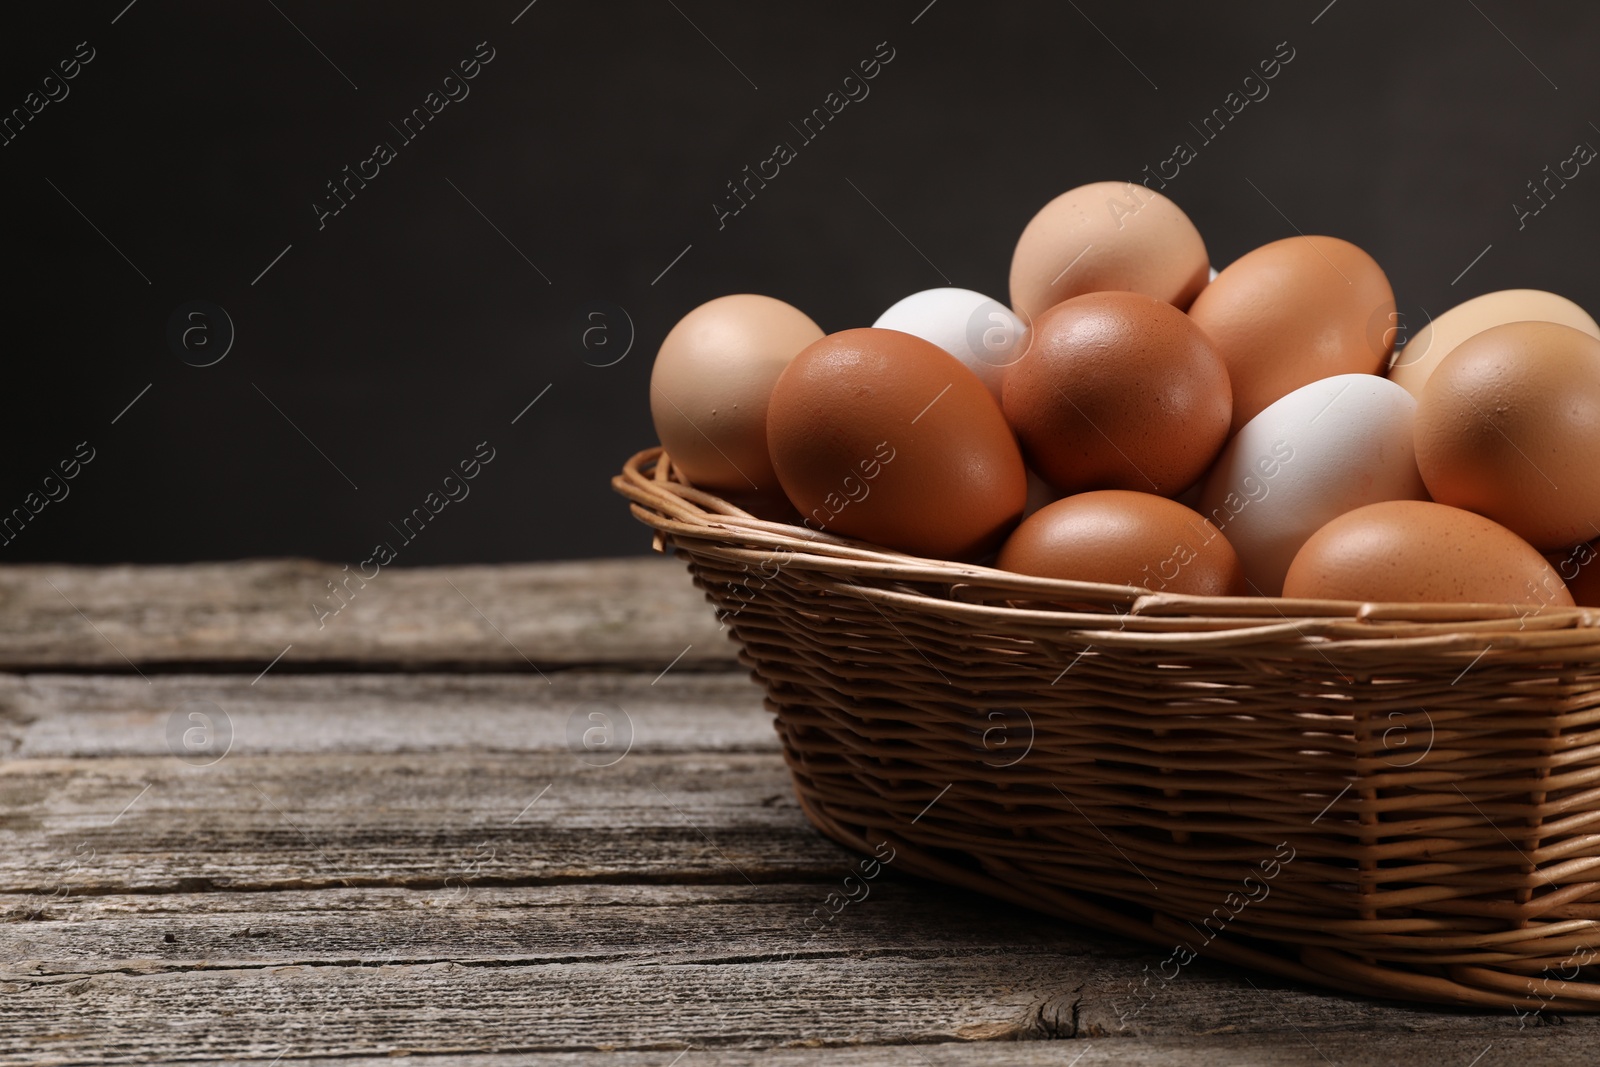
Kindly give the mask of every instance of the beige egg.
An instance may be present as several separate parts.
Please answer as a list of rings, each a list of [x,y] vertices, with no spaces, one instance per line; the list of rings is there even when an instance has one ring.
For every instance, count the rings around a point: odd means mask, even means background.
[[[692,310],[674,326],[662,343],[653,366],[650,396],[652,416],[658,437],[675,464],[695,486],[705,489],[739,491],[767,497],[782,493],[767,447],[766,420],[771,391],[781,373],[799,352],[824,334],[806,314],[780,300],[751,293],[716,298]]]
[[[1154,297],[1184,310],[1206,284],[1211,268],[1202,237],[1184,212],[1168,198],[1137,183],[1108,181],[1088,184],[1063,193],[1044,206],[1028,223],[1018,241],[1011,264],[1010,289],[1012,308],[1027,321],[1064,300],[1090,292],[1124,289]]]
[[[1564,297],[1540,290],[1515,289],[1488,293],[1457,305],[1426,324],[1402,347],[1393,354],[1386,376],[1420,399],[1424,385],[1440,362],[1467,338],[1496,326],[1519,321],[1540,321],[1561,324],[1600,338],[1600,325],[1580,306]]]

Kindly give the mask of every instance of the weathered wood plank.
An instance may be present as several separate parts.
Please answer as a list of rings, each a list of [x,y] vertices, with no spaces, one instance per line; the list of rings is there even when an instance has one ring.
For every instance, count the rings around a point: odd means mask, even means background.
[[[575,1049],[668,1051],[696,1048],[899,1045],[858,1059],[818,1056],[794,1063],[911,1063],[934,1042],[1080,1040],[1048,1046],[1054,1059],[948,1059],[928,1062],[1103,1062],[1408,1062],[1445,1046],[1468,1050],[1464,1065],[1493,1044],[1497,1063],[1537,1054],[1539,1063],[1591,1051],[1597,1019],[1573,1019],[1556,1033],[1505,1013],[1436,1013],[1317,993],[1197,962],[1125,1026],[1118,1013],[1136,996],[1146,958],[1138,950],[960,893],[896,883],[892,870],[815,937],[803,925],[824,887],[561,887],[533,890],[475,890],[456,900],[395,890],[72,900],[59,920],[1,927],[8,949],[29,948],[28,958],[0,965],[0,994],[15,1013],[0,1013],[0,1059],[115,1062],[132,1056],[252,1059]]]
[[[892,862],[864,881],[847,904],[828,896],[841,890],[844,867],[830,881],[804,884],[479,886],[470,884],[423,890],[375,888],[249,893],[164,894],[58,898],[49,903],[50,918],[0,923],[0,975],[127,973],[294,965],[421,964],[446,961],[529,965],[565,962],[652,964],[782,959],[799,952],[798,960],[897,954],[933,957],[1021,945],[1054,953],[1067,967],[1106,957],[1144,962],[1145,949],[955,889],[890,876]],[[0,896],[0,913],[18,914],[27,898]]]
[[[342,584],[357,568],[300,560],[149,566],[20,565],[0,567],[0,669],[88,668],[125,672],[135,665],[207,664],[257,672],[293,644],[274,669],[285,672],[319,664],[419,667],[434,665],[526,671],[576,664],[620,663],[659,670],[683,652],[680,668],[733,662],[734,648],[680,561],[641,558],[579,562],[443,568],[384,567],[370,583],[351,578],[342,611],[322,618],[341,604],[327,583]]]
[[[742,671],[645,673],[575,669],[561,673],[550,685],[530,674],[271,674],[254,681],[249,675],[104,675],[0,674],[0,755],[16,758],[168,755],[170,719],[188,722],[183,707],[197,701],[212,702],[225,715],[233,736],[231,755],[261,755],[297,752],[569,752],[571,722],[588,725],[587,714],[597,706],[613,720],[613,746],[631,728],[633,752],[702,751],[777,752],[778,740],[758,686]]]
[[[1406,1064],[1438,1064],[1447,1067],[1498,1067],[1518,1063],[1552,1067],[1592,1067],[1594,1056],[1590,1034],[1565,1027],[1525,1031],[1513,1040],[1472,1036],[1339,1033],[1318,1035],[1314,1049],[1293,1033],[1056,1042],[977,1042],[845,1048],[749,1050],[695,1047],[684,1051],[474,1054],[418,1055],[407,1061],[414,1067],[745,1067],[1218,1067],[1394,1067]],[[393,1056],[357,1056],[340,1060],[341,1067],[394,1067]],[[325,1067],[326,1061],[291,1055],[275,1061],[275,1067]]]
[[[1473,1040],[1343,1036],[1320,1042],[1320,1050],[1290,1045],[1277,1035],[1251,1035],[1239,1038],[1124,1040],[1091,1048],[1074,1045],[952,1044],[865,1049],[793,1050],[695,1050],[683,1067],[835,1067],[1010,1067],[1107,1067],[1214,1067],[1219,1064],[1242,1067],[1384,1067],[1412,1063],[1470,1064],[1474,1056],[1485,1052]],[[641,1053],[423,1057],[417,1067],[567,1067],[574,1064],[602,1064],[614,1067],[674,1067],[658,1053]],[[1587,1067],[1594,1062],[1583,1036],[1555,1031],[1520,1039],[1516,1052],[1525,1062],[1556,1067]],[[342,1061],[352,1067],[373,1067],[393,1060],[359,1057]],[[282,1067],[315,1062],[284,1058]],[[1501,1062],[1486,1057],[1480,1064]]]
[[[193,767],[172,756],[13,760],[0,765],[0,893],[244,890],[366,885],[441,886],[448,881],[538,883],[599,880],[669,882],[808,880],[833,877],[849,856],[808,827],[796,805],[786,769],[774,754],[631,753],[611,767],[590,767],[573,753],[442,753],[381,756],[314,754],[274,756],[229,755],[209,767]]]
[[[1015,1037],[1036,1010],[1031,990],[1056,984],[1055,960],[1047,954],[1022,949],[935,958],[895,957],[814,960],[798,967],[777,963],[647,965],[626,967],[579,962],[522,966],[466,965],[452,962],[374,967],[297,966],[142,974],[58,975],[35,979],[8,976],[0,985],[9,1012],[0,1026],[0,1057],[61,1058],[61,1062],[117,1062],[137,1055],[156,1061],[193,1057],[269,1059],[279,1054],[316,1058],[446,1051],[667,1050],[692,1045],[768,1048],[787,1044],[839,1046]]]
[[[176,889],[190,876],[227,882],[231,863],[265,886],[262,871],[277,871],[278,885],[319,884],[300,865],[358,855],[361,837],[384,843],[365,850],[389,855],[420,823],[430,837],[412,847],[460,861],[453,874],[391,859],[378,869],[384,877],[409,876],[427,887],[74,898],[42,890],[0,900],[8,914],[44,916],[0,925],[0,996],[50,1032],[71,1034],[90,1059],[175,1057],[192,1034],[167,1024],[182,1003],[228,1016],[228,1035],[193,1051],[219,1057],[270,1059],[286,1049],[308,1056],[465,1049],[674,1048],[674,1044],[836,1044],[1079,1036],[1097,1039],[1254,1032],[1289,1033],[1412,1031],[1523,1040],[1515,1015],[1422,1012],[1297,989],[1275,980],[1197,962],[1129,1019],[1147,965],[1159,955],[975,896],[895,879],[891,863],[864,901],[828,903],[858,860],[835,852],[785,876],[815,883],[749,886],[732,870],[769,871],[738,851],[762,836],[724,834],[749,818],[705,814],[717,802],[676,780],[664,782],[718,838],[697,866],[666,855],[696,847],[687,838],[621,851],[656,856],[675,878],[726,878],[726,885],[500,887],[495,880],[546,877],[564,845],[551,843],[553,825],[576,822],[592,856],[618,851],[593,839],[638,816],[590,810],[595,791],[575,790],[541,814],[536,848],[478,829],[462,833],[463,814],[435,806],[439,780],[409,761],[385,758],[394,793],[345,810],[314,788],[281,815],[237,802],[222,821],[257,823],[234,843],[254,856],[206,849],[216,811],[196,802],[228,794],[225,781],[206,773],[190,777],[207,789],[160,803],[153,791],[115,823],[134,839],[123,853],[79,853],[61,886],[94,889],[93,879],[143,863]],[[52,805],[68,817],[99,804],[89,800],[120,765],[151,761],[108,759],[67,764],[104,780]],[[749,756],[727,757],[702,788],[725,790]],[[334,780],[333,757],[309,757],[306,783]],[[495,809],[499,775],[483,772],[478,799]],[[7,867],[27,867],[31,849],[8,840]],[[497,1016],[492,1026],[463,1029],[475,1005]],[[637,781],[600,790],[637,804]],[[190,821],[189,839],[173,852],[173,819]],[[11,1046],[0,1020],[0,1058],[22,1055],[26,1042]],[[291,1042],[314,1031],[328,1041],[302,1051]],[[165,836],[169,851],[155,864],[150,843]],[[684,762],[682,756],[640,757],[638,764]],[[432,817],[396,817],[401,804]],[[44,768],[51,761],[18,761],[12,768]],[[300,764],[302,760],[256,759],[257,764]]]

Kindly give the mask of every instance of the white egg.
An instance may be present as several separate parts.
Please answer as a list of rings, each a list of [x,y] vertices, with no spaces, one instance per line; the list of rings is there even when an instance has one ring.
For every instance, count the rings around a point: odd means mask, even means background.
[[[1008,307],[989,297],[971,290],[951,287],[926,290],[903,298],[881,314],[872,325],[876,328],[892,329],[922,338],[949,352],[975,372],[999,402],[1001,395],[1004,369],[1022,356],[1026,349],[1027,326]]]
[[[1254,593],[1264,596],[1280,596],[1288,567],[1304,542],[1327,522],[1348,511],[1379,501],[1428,498],[1415,461],[1413,430],[1416,401],[1403,387],[1374,374],[1344,374],[1313,382],[1277,400],[1244,425],[1224,449],[1206,479],[1198,509],[1220,529],[1237,552]]]

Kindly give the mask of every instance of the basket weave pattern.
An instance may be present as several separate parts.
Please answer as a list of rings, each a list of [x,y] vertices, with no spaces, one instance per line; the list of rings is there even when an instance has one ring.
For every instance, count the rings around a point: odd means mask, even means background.
[[[907,556],[755,517],[682,481],[658,449],[635,455],[613,483],[659,540],[676,550],[726,622],[768,698],[804,812],[822,832],[862,852],[890,843],[898,867],[1161,946],[1169,969],[1199,954],[1342,990],[1435,1003],[1563,1011],[1600,1011],[1600,886],[1600,613],[1454,605],[1390,605],[1151,594],[1136,588],[1042,579]]]

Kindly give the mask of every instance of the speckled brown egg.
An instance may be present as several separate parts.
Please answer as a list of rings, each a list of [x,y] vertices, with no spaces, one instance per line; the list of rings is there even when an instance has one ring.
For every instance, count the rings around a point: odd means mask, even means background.
[[[1004,386],[1004,410],[1033,469],[1064,494],[1097,489],[1123,489],[1175,496],[1196,481],[1215,459],[1227,436],[1231,407],[1228,370],[1208,338],[1189,318],[1164,301],[1133,292],[1101,292],[1083,295],[1054,306],[1036,319],[1029,351],[1008,370]]]
[[[1020,450],[992,394],[976,374],[953,356],[929,342],[895,330],[864,328],[832,334],[804,349],[784,371],[772,391],[767,427],[769,451],[784,491],[810,528],[861,539],[923,557],[969,561],[993,549],[1020,519],[1028,491]]]
[[[1195,300],[1188,313],[1212,340],[1228,367],[1234,398],[1231,432],[1236,431],[1274,401],[1309,383],[1345,373],[1378,373],[1387,363],[1393,339],[1395,302],[1388,278],[1370,255],[1348,241],[1326,236],[1298,236],[1269,243],[1244,255],[1219,273]]]
[[[1423,388],[1414,425],[1417,466],[1434,500],[1487,515],[1543,550],[1556,550],[1600,535],[1600,340],[1568,326],[1544,322],[1517,322],[1493,327],[1464,341],[1436,367]]]
[[[1197,512],[1168,498],[1140,492],[1105,490],[1076,494],[1051,503],[1026,519],[1004,544],[996,565],[1002,569],[1043,577],[1136,586],[1154,591],[1209,596],[1244,594],[1244,575],[1238,556],[1219,530]]]
[[[694,486],[706,489],[740,491],[768,501],[779,490],[767,448],[766,423],[768,399],[778,376],[799,351],[824,335],[806,314],[780,300],[756,294],[737,294],[714,299],[692,310],[677,323],[663,341],[652,368],[650,405],[657,436],[674,462]]]
[[[1284,597],[1389,602],[1457,602],[1524,605],[1533,610],[1573,606],[1573,599],[1563,582],[1539,552],[1510,530],[1478,514],[1430,501],[1399,500],[1376,503],[1350,511],[1326,524],[1307,540],[1291,564],[1282,589]]]
[[[1165,196],[1136,183],[1108,181],[1079,186],[1052,199],[1028,222],[1015,248],[1009,277],[1012,308],[1026,319],[1036,317],[1054,304],[1090,291],[1121,290],[1140,292],[1185,309],[1206,284],[1209,274],[1209,259],[1200,234],[1184,212]]]

